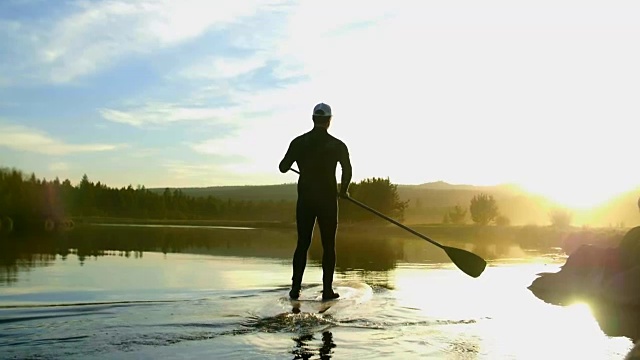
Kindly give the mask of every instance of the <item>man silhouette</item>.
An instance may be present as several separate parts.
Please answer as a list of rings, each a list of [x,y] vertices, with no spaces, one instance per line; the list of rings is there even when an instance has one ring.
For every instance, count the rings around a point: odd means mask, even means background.
[[[300,174],[297,188],[298,196],[296,210],[296,219],[298,236],[296,249],[293,258],[293,273],[291,290],[289,294],[291,299],[298,299],[307,258],[307,253],[311,242],[316,219],[319,226],[323,250],[322,264],[323,274],[323,286],[322,299],[326,300],[338,298],[339,294],[333,291],[332,284],[336,260],[335,245],[338,218],[338,196],[345,198],[349,197],[348,190],[352,175],[352,169],[347,146],[340,140],[330,135],[328,131],[332,118],[332,113],[329,105],[321,103],[314,107],[312,118],[315,125],[312,130],[299,136],[292,140],[286,153],[279,165],[280,172],[286,173],[296,161]],[[336,178],[336,169],[339,162],[342,169],[341,188],[338,193]]]

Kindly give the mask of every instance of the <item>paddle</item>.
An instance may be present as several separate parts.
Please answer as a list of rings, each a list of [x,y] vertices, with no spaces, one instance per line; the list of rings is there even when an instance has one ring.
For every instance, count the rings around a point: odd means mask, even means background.
[[[486,261],[478,255],[465,250],[443,245],[391,218],[350,197],[346,197],[346,199],[359,206],[373,213],[398,226],[425,240],[438,247],[444,250],[445,252],[456,266],[465,273],[470,276],[476,278],[482,274],[486,266]],[[299,175],[301,173],[294,169],[290,169]]]

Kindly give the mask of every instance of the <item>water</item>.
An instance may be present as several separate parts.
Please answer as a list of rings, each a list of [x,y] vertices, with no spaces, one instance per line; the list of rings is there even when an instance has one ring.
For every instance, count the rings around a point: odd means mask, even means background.
[[[473,279],[454,267],[440,249],[409,236],[387,235],[382,231],[339,230],[337,285],[357,285],[371,288],[371,295],[356,302],[338,302],[322,314],[298,312],[286,298],[291,273],[290,258],[296,242],[293,230],[85,226],[54,238],[15,239],[0,246],[0,359],[64,359],[85,358],[106,359],[209,358],[232,359],[391,359],[422,358],[449,359],[622,359],[634,348],[628,332],[612,327],[610,312],[605,319],[586,302],[564,307],[547,304],[532,295],[527,287],[540,271],[556,271],[565,259],[556,249],[523,249],[505,244],[448,244],[473,250],[491,261],[483,276]],[[320,247],[313,241],[303,294],[317,288],[321,284]]]

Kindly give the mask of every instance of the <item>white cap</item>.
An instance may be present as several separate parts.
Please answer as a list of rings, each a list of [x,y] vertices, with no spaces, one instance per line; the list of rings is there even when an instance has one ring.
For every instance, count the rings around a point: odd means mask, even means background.
[[[325,116],[330,117],[328,116],[332,116],[331,107],[328,105],[324,103],[320,103],[315,106],[313,111],[313,115]]]

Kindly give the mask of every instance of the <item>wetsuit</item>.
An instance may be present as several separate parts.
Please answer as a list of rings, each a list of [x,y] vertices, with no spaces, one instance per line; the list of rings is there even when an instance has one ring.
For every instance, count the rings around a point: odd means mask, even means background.
[[[351,180],[352,170],[347,146],[341,141],[328,133],[326,128],[316,126],[310,131],[294,139],[291,143],[279,167],[281,172],[287,172],[295,161],[301,174],[297,185],[298,195],[296,210],[296,217],[298,236],[297,244],[293,259],[293,266],[292,289],[300,289],[316,218],[319,225],[323,249],[322,265],[323,271],[323,289],[331,290],[336,259],[335,242],[338,214],[336,173],[337,163],[341,164],[342,171],[341,182],[341,192],[346,193]]]

